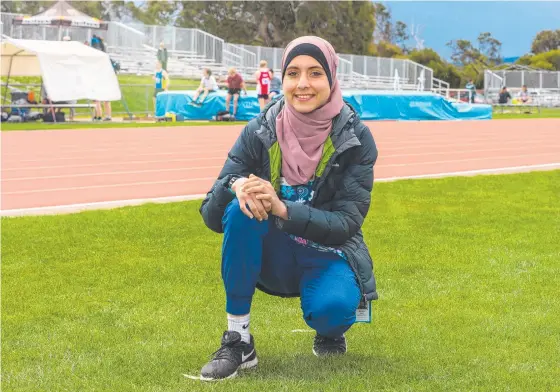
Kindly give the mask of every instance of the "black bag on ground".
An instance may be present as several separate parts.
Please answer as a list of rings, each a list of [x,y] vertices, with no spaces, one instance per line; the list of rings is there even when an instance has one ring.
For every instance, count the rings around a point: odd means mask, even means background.
[[[235,121],[235,117],[232,116],[229,112],[224,110],[225,111],[220,111],[214,116],[214,120],[217,121]]]
[[[51,123],[55,121],[53,121],[52,111],[48,110],[43,116],[43,122],[47,122]],[[63,112],[55,112],[55,118],[57,123],[60,122],[65,122],[65,113]]]

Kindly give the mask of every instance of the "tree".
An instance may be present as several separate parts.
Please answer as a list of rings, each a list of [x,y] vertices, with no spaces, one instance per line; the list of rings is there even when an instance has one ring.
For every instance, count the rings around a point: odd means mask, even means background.
[[[485,67],[490,67],[501,62],[501,42],[492,37],[489,32],[479,34],[478,40],[478,47],[475,47],[470,41],[461,39],[448,42],[447,44],[452,50],[451,58],[454,63],[462,66],[471,65],[478,68]]]
[[[389,42],[385,41],[379,41],[375,46],[375,56],[391,58],[396,57],[402,57],[403,53],[400,47]]]
[[[548,30],[542,31],[537,34],[532,43],[531,47],[531,51],[535,54],[537,54],[554,50],[560,49],[560,29],[554,31]]]
[[[127,2],[126,6],[132,17],[145,24],[152,25],[174,25],[176,18],[176,13],[180,11],[183,7],[183,3],[179,1],[148,1],[137,6],[134,2]],[[196,3],[190,3],[189,7],[195,6]]]
[[[552,70],[560,71],[560,49],[552,50],[548,52],[540,53],[536,55],[525,55],[518,59],[516,63],[529,66],[535,68],[539,69]]]
[[[193,2],[177,11],[176,25],[182,27],[199,28],[222,38],[227,42],[277,47],[283,47],[293,39],[303,35],[318,35],[330,41],[338,52],[345,53],[368,54],[375,25],[373,4],[368,2],[344,1],[315,2],[311,1],[263,1],[259,2],[247,1],[233,1],[217,2]]]
[[[406,42],[409,40],[410,36],[407,31],[408,27],[405,23],[401,21],[397,21],[395,25],[394,32],[394,39],[396,44],[400,46],[403,51],[403,52],[407,52],[408,50],[406,46]]]
[[[479,45],[478,49],[481,54],[488,58],[489,62],[496,64],[500,63],[502,61],[501,56],[501,42],[491,36],[492,33],[486,32],[480,34],[477,40],[478,40]]]
[[[46,9],[45,5],[53,5],[49,2],[39,1],[21,1],[5,1],[1,2],[1,8],[0,8],[3,13],[18,13],[28,15],[33,15],[38,13]]]
[[[434,77],[448,82],[452,88],[459,88],[461,85],[462,79],[458,69],[445,61],[432,49],[427,48],[420,50],[414,50],[409,53],[408,58],[413,61],[433,69],[434,73]]]
[[[392,29],[390,9],[387,8],[384,4],[380,3],[375,3],[374,6],[375,24],[374,37],[376,42],[383,41],[392,42]]]
[[[469,64],[475,64],[480,62],[484,65],[488,65],[484,57],[477,48],[474,47],[471,42],[467,40],[459,39],[460,40],[450,41],[447,44],[452,50],[451,58],[454,63],[461,66],[465,66]]]

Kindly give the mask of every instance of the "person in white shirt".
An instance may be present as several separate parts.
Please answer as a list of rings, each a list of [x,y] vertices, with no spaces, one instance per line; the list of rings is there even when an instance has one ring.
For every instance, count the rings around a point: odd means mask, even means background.
[[[524,85],[523,84],[522,89],[518,94],[518,101],[520,101],[522,103],[526,104],[531,102],[531,98],[526,85]]]
[[[215,79],[212,75],[212,71],[208,68],[203,68],[203,76],[200,85],[196,91],[190,104],[196,106],[201,107],[209,93],[217,92],[219,88]],[[199,103],[198,99],[201,93],[203,93]]]

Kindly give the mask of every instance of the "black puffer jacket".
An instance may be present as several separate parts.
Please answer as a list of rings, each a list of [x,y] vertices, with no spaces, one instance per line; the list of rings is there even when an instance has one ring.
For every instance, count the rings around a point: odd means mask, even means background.
[[[346,254],[349,263],[357,276],[363,296],[368,300],[377,299],[376,285],[373,273],[373,263],[362,234],[361,227],[369,210],[373,185],[373,170],[378,154],[374,140],[367,126],[362,123],[350,105],[345,104],[340,114],[334,118],[332,131],[325,145],[322,158],[316,172],[317,179],[314,183],[314,196],[310,205],[287,202],[288,221],[275,217],[277,226],[285,232],[305,238],[327,246],[338,247]],[[230,151],[226,162],[217,180],[203,202],[200,211],[207,226],[215,232],[223,233],[222,218],[227,205],[233,200],[234,196],[227,188],[228,183],[232,176],[242,176],[247,177],[252,173],[271,182],[278,190],[281,166],[281,152],[276,137],[275,120],[284,103],[282,99],[266,107],[263,114],[249,122]],[[292,295],[295,293],[272,293],[279,295]],[[265,291],[269,292],[265,287],[259,287]]]

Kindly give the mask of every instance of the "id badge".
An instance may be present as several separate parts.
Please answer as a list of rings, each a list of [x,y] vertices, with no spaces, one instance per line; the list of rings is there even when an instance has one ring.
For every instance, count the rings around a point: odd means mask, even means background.
[[[371,301],[366,301],[362,299],[356,311],[356,322],[371,323]]]

